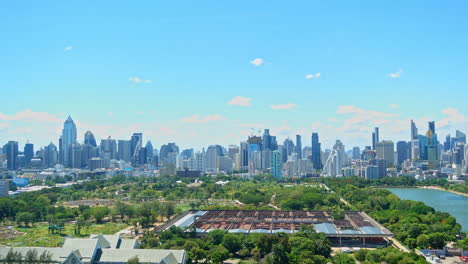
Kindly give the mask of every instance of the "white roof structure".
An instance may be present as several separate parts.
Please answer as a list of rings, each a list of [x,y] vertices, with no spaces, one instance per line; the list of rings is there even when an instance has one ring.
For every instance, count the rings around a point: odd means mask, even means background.
[[[186,252],[182,250],[141,249],[137,249],[138,244],[136,239],[123,239],[118,235],[104,235],[92,235],[88,238],[67,238],[61,248],[33,247],[0,247],[0,261],[7,256],[8,252],[15,253],[19,253],[24,257],[26,254],[34,252],[38,258],[43,254],[49,256],[53,263],[65,263],[86,264],[90,263],[101,264],[123,264],[128,262],[128,260],[136,256],[141,263],[158,264],[186,264]]]

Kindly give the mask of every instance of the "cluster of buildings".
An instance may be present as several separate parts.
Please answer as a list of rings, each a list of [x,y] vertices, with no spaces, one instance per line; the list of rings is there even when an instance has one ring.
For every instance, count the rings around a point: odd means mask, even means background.
[[[34,172],[35,176],[72,174],[84,171],[98,173],[154,176],[159,175],[178,175],[184,177],[197,177],[204,174],[229,173],[243,173],[249,175],[269,173],[276,177],[299,177],[324,175],[328,177],[357,176],[373,179],[405,173],[423,177],[441,173],[456,178],[462,177],[468,171],[468,149],[466,145],[466,135],[460,131],[456,131],[455,137],[447,135],[445,142],[439,142],[435,127],[435,122],[430,122],[426,134],[419,134],[415,123],[411,121],[411,137],[409,141],[398,141],[395,145],[393,141],[380,139],[378,126],[372,134],[372,145],[361,150],[358,146],[346,151],[344,143],[338,139],[331,149],[322,150],[318,133],[311,133],[311,145],[303,146],[301,135],[296,135],[295,139],[287,138],[282,142],[278,142],[276,136],[270,134],[269,129],[265,129],[263,134],[252,135],[238,145],[230,145],[226,147],[219,145],[211,145],[197,152],[192,149],[180,149],[176,143],[167,143],[156,149],[150,141],[143,141],[143,133],[133,133],[130,138],[117,140],[110,138],[100,140],[99,145],[91,130],[85,133],[82,142],[78,142],[76,125],[70,116],[65,122],[57,147],[52,143],[36,151],[32,143],[25,143],[23,151],[19,151],[18,141],[9,141],[0,149],[0,170],[23,173]]]
[[[439,141],[437,136],[435,122],[433,121],[428,122],[428,131],[424,134],[419,134],[415,124],[411,119],[411,137],[409,141],[399,141],[395,144],[392,140],[380,140],[379,135],[379,129],[377,126],[372,134],[372,146],[367,146],[362,152],[359,147],[354,147],[351,151],[346,151],[341,141],[337,140],[330,153],[327,157],[322,175],[334,177],[339,176],[361,176],[367,179],[376,179],[388,176],[411,175],[419,179],[424,179],[430,177],[447,177],[454,180],[468,178],[468,148],[466,144],[466,135],[457,129],[455,136],[447,135],[444,143]]]

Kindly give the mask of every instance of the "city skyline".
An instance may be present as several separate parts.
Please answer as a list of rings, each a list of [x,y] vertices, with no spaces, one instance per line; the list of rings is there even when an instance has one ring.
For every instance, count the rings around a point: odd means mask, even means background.
[[[238,140],[231,138],[223,142],[211,141],[192,141],[176,140],[177,136],[171,137],[171,133],[160,137],[161,140],[154,139],[155,133],[150,130],[140,129],[136,126],[132,126],[136,129],[119,128],[115,130],[109,127],[103,131],[110,131],[110,135],[102,136],[98,134],[105,125],[101,124],[100,126],[92,125],[90,126],[99,129],[95,130],[79,126],[86,124],[74,119],[71,115],[60,121],[59,116],[54,116],[47,113],[37,113],[27,110],[10,116],[0,113],[0,120],[7,120],[11,122],[32,123],[44,120],[44,123],[49,126],[52,124],[59,126],[56,131],[49,127],[46,131],[48,136],[46,136],[41,140],[32,140],[36,131],[30,129],[23,131],[24,134],[12,134],[9,138],[5,137],[4,141],[13,140],[18,142],[21,148],[27,143],[33,143],[37,146],[46,146],[50,143],[59,144],[59,139],[63,131],[63,124],[70,116],[76,124],[77,136],[76,134],[77,142],[85,142],[85,135],[88,131],[92,132],[98,142],[109,137],[116,140],[121,139],[130,139],[133,133],[143,133],[145,136],[144,145],[147,141],[151,141],[155,146],[160,146],[169,142],[175,142],[184,148],[193,148],[197,150],[205,149],[210,145],[218,144],[224,146],[235,144],[246,140],[247,136],[257,135],[261,135],[266,127],[262,127],[254,124],[250,126],[242,126],[244,131],[238,134]],[[295,141],[297,135],[304,137],[303,146],[311,146],[310,134],[318,132],[321,136],[322,149],[331,149],[336,140],[341,140],[350,149],[355,146],[361,147],[372,146],[372,134],[376,127],[362,127],[359,132],[359,136],[346,135],[345,133],[339,135],[340,129],[335,132],[336,138],[330,137],[329,130],[325,130],[320,126],[315,127],[315,130],[303,133],[304,130],[294,130],[283,123],[280,127],[268,128],[278,137],[278,142],[282,142],[286,139],[289,138]],[[380,136],[380,140],[390,140],[394,142],[402,140],[411,140],[411,132],[410,125],[412,120],[420,130],[419,134],[425,134],[428,128],[429,118],[423,118],[418,120],[409,119],[405,120],[394,120],[396,123],[381,119],[379,128],[383,136]],[[465,133],[467,124],[463,123],[463,118],[456,112],[452,110],[446,110],[446,117],[436,122],[438,134],[444,137],[449,134],[453,136],[457,129]],[[362,110],[353,106],[342,106],[338,111],[351,115],[351,118],[347,120],[365,118],[366,111],[360,112]],[[398,132],[390,135],[389,131],[396,131]],[[114,133],[121,136],[116,136],[112,135],[113,131],[118,133]],[[335,129],[328,125],[327,129]],[[356,144],[351,144],[351,142],[359,142]],[[6,130],[0,130],[0,134]],[[390,129],[385,132],[385,128]],[[397,125],[402,127],[394,127]],[[213,138],[214,134],[209,138]],[[141,127],[148,127],[144,125]]]
[[[300,134],[306,136],[304,144],[308,144],[311,132],[321,133],[323,146],[329,149],[338,138],[348,146],[369,146],[368,134],[377,126],[381,129],[381,138],[395,141],[408,136],[407,124],[412,118],[420,128],[430,120],[436,120],[440,134],[454,133],[455,129],[468,130],[467,106],[460,98],[466,91],[467,82],[464,76],[468,69],[466,64],[467,20],[463,18],[468,8],[468,2],[453,2],[442,5],[420,1],[404,2],[405,8],[367,1],[357,5],[343,1],[334,3],[303,1],[292,4],[290,8],[275,2],[239,2],[221,5],[214,1],[181,4],[144,1],[138,5],[100,1],[91,5],[84,2],[70,4],[32,3],[25,9],[20,3],[10,2],[5,4],[0,12],[0,23],[10,25],[0,30],[7,41],[0,43],[1,71],[5,73],[0,83],[3,100],[0,112],[0,138],[4,141],[14,139],[22,144],[28,140],[45,146],[60,133],[63,120],[70,114],[77,122],[79,140],[90,129],[98,138],[125,138],[135,132],[141,132],[156,145],[176,141],[181,145],[199,148],[212,144],[232,144],[252,133],[251,128],[269,128],[280,140]]]

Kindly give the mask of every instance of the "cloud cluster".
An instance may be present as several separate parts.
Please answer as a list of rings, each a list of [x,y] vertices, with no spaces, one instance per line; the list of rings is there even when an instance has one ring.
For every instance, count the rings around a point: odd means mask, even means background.
[[[152,83],[152,80],[148,80],[148,79],[146,80],[142,79],[139,77],[130,77],[129,80],[130,82],[137,83],[148,83],[146,84]]]
[[[11,115],[0,113],[0,121],[18,121],[39,122],[52,123],[63,122],[63,120],[52,114],[45,112],[34,112],[29,109],[26,109]]]
[[[395,78],[393,79],[397,78],[400,78],[402,73],[403,73],[403,70],[401,69],[399,70],[398,71],[393,73],[389,73],[388,76],[391,78]]]
[[[308,74],[304,77],[307,79],[319,78],[321,75],[321,73],[317,73],[315,74]]]
[[[237,96],[228,102],[229,105],[244,106],[250,106],[251,104],[251,99],[253,98],[238,96]]]
[[[275,105],[271,105],[270,108],[276,110],[289,110],[294,109],[298,107],[298,105],[293,103],[289,103],[287,104],[281,104]]]
[[[220,121],[225,120],[222,116],[218,114],[208,115],[202,117],[198,114],[195,114],[195,115],[187,117],[182,118],[181,121],[185,123],[206,123],[214,121]]]
[[[251,61],[249,62],[252,64],[256,67],[257,67],[261,66],[264,62],[264,59],[260,58],[256,58]]]

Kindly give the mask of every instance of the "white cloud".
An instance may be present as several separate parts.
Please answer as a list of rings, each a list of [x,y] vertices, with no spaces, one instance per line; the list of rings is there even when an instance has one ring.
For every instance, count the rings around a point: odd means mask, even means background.
[[[66,46],[64,49],[65,52],[70,51],[73,49],[73,46]]]
[[[403,70],[402,69],[398,70],[399,71],[393,73],[389,73],[388,76],[392,78],[400,78],[400,77],[403,72]]]
[[[239,96],[237,96],[232,99],[232,100],[228,102],[229,105],[246,106],[250,106],[251,104],[251,98]]]
[[[274,128],[272,128],[272,132],[270,132],[274,135],[289,136],[291,135],[293,130],[290,125],[289,125],[287,121],[283,120],[281,126]]]
[[[314,130],[322,126],[322,123],[319,121],[314,121],[311,126],[311,129]]]
[[[396,109],[400,107],[398,104],[390,104],[389,106],[391,107],[389,108]]]
[[[304,77],[307,79],[319,78],[321,75],[321,73],[316,73],[315,75],[313,74],[308,74]]]
[[[290,110],[298,107],[298,105],[297,104],[289,103],[287,104],[271,105],[271,109],[278,110]]]
[[[130,77],[129,80],[130,81],[134,83],[148,83],[146,84],[152,83],[152,80],[146,80],[142,79],[139,77]]]
[[[113,116],[113,112],[107,112],[107,114],[110,118],[111,117]]]
[[[0,113],[0,121],[14,121],[45,122],[52,123],[63,122],[63,120],[52,114],[45,112],[34,112],[29,109],[25,109],[12,115],[8,115],[6,114]]]
[[[446,116],[440,120],[441,121],[436,122],[436,128],[445,129],[447,130],[451,128],[461,129],[465,129],[468,125],[468,117],[463,115],[458,109],[452,108],[448,108],[442,109],[441,112]]]
[[[209,115],[204,116],[206,117],[202,117],[198,114],[196,114],[194,115],[189,117],[185,117],[181,119],[182,122],[187,123],[206,123],[214,121],[220,121],[225,120],[221,115],[217,114]]]
[[[260,58],[255,58],[254,60],[250,61],[250,63],[257,67],[261,66],[264,62],[264,59]]]

